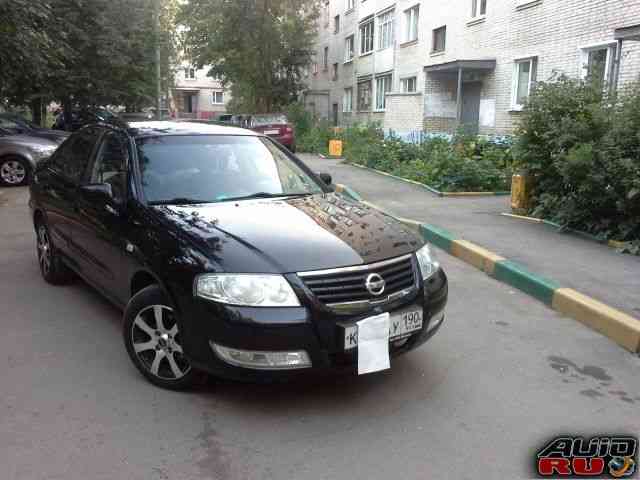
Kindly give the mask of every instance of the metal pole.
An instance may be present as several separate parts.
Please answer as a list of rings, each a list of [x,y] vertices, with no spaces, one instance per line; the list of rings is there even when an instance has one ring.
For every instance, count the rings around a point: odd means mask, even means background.
[[[457,117],[456,117],[458,125],[456,126],[460,126],[462,117],[462,75],[463,71],[461,67],[458,68],[457,89]]]
[[[160,40],[160,2],[163,0],[156,0],[155,5],[154,19],[155,41],[155,66],[156,88],[156,119],[161,120],[161,68],[160,61],[161,63]]]

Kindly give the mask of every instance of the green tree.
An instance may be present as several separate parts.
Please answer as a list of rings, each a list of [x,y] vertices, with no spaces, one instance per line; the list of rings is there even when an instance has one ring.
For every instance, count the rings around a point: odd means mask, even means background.
[[[191,0],[183,5],[179,19],[185,27],[184,38],[185,55],[199,66],[213,65],[209,75],[220,75],[225,85],[230,85],[233,100],[233,109],[240,112],[270,112],[281,108],[295,100],[303,85],[302,71],[311,63],[318,10],[316,0]]]
[[[62,102],[68,112],[74,106],[124,105],[130,110],[136,110],[153,103],[155,84],[154,49],[157,41],[161,46],[161,70],[164,92],[172,82],[171,67],[175,57],[175,41],[174,20],[178,7],[178,0],[43,0],[36,2],[29,0],[0,0],[0,97],[6,98],[13,104],[31,104],[34,115],[38,109],[34,102],[54,100]],[[154,11],[160,7],[161,29],[154,32]]]

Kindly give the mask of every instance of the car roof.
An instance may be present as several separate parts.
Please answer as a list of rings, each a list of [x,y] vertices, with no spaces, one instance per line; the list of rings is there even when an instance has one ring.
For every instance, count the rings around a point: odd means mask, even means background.
[[[205,124],[193,122],[163,121],[142,121],[138,122],[129,122],[129,133],[135,137],[144,137],[170,135],[227,135],[250,136],[260,136],[256,132],[249,130],[226,125],[212,124]]]

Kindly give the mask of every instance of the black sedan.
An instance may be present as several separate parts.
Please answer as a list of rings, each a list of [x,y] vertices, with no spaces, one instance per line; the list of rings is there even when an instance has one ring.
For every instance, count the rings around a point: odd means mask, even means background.
[[[30,205],[37,238],[37,254],[43,278],[52,285],[66,282],[76,273],[124,310],[123,335],[128,355],[145,377],[160,387],[179,389],[192,385],[203,371],[227,378],[255,380],[278,380],[312,372],[348,371],[361,374],[389,368],[391,358],[421,345],[441,327],[447,296],[447,278],[423,239],[392,218],[332,191],[330,175],[316,175],[297,158],[266,136],[233,127],[174,122],[133,123],[126,130],[112,125],[91,125],[71,135],[52,157],[38,166],[31,185]]]

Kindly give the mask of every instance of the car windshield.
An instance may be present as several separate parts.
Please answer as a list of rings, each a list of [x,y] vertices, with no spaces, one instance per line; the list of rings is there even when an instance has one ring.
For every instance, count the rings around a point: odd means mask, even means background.
[[[319,184],[292,159],[275,146],[269,139],[249,136],[183,135],[177,136],[162,136],[138,138],[137,145],[143,191],[147,200],[151,204],[179,204],[223,201],[232,199],[306,195],[324,192]]]
[[[287,120],[286,116],[279,114],[275,114],[271,115],[267,115],[253,116],[251,121],[252,125],[257,127],[262,126],[274,124],[286,124]]]

